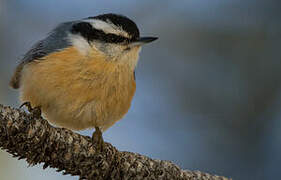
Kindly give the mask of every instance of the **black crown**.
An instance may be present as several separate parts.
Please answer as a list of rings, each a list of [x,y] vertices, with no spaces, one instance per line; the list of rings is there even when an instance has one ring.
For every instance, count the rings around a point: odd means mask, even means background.
[[[89,17],[85,19],[96,19],[101,20],[106,22],[109,21],[115,25],[120,27],[129,34],[130,38],[125,37],[114,34],[107,34],[100,30],[93,28],[91,24],[88,22],[81,22],[75,23],[72,27],[71,32],[74,34],[80,33],[83,37],[89,41],[95,40],[99,40],[104,42],[113,43],[128,43],[137,40],[139,37],[139,31],[137,26],[133,21],[126,17],[122,15],[112,14],[104,14],[93,17]]]

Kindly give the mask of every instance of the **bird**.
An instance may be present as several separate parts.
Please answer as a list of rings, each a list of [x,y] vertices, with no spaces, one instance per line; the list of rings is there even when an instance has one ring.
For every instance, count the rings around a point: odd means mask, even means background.
[[[104,142],[102,137],[102,133],[125,116],[129,109],[136,89],[135,70],[142,45],[155,41],[158,37],[140,37],[140,32],[135,22],[124,15],[108,13],[77,20],[61,23],[50,32],[46,37],[34,44],[28,52],[23,57],[16,68],[10,82],[10,86],[15,89],[19,89],[22,106],[27,106],[29,111],[41,116],[41,112],[44,117],[53,125],[73,130],[95,129],[92,137],[101,150]]]

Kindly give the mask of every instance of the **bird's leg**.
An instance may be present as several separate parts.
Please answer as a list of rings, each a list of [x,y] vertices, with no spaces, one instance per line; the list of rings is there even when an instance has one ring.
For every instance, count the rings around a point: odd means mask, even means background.
[[[25,102],[19,107],[21,108],[25,106],[26,106],[28,110],[32,115],[34,118],[41,118],[41,107],[39,106],[32,108],[31,103],[29,102]]]
[[[92,137],[93,142],[97,145],[97,150],[98,152],[102,152],[104,147],[104,143],[101,130],[100,131],[99,127],[95,127],[95,131],[92,136]]]

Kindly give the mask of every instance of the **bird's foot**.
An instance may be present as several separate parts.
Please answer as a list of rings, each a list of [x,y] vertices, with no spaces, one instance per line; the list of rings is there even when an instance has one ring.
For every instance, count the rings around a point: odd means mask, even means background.
[[[92,138],[93,142],[97,145],[96,146],[98,152],[102,152],[104,148],[104,143],[101,130],[100,131],[99,127],[95,127],[95,131],[92,136]]]
[[[21,108],[25,106],[25,108],[26,106],[28,110],[31,114],[33,118],[41,118],[41,112],[42,114],[41,109],[41,107],[39,106],[32,108],[31,103],[29,102],[25,102],[19,107]]]

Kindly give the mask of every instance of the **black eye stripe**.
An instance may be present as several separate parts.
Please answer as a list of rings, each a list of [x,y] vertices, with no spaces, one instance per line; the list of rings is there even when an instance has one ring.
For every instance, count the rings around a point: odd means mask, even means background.
[[[132,41],[131,39],[121,36],[117,36],[119,35],[109,33],[107,34],[101,30],[100,30],[93,28],[91,24],[87,22],[81,22],[77,23],[72,26],[71,33],[76,34],[80,33],[87,41],[99,40],[108,43],[128,43]]]

